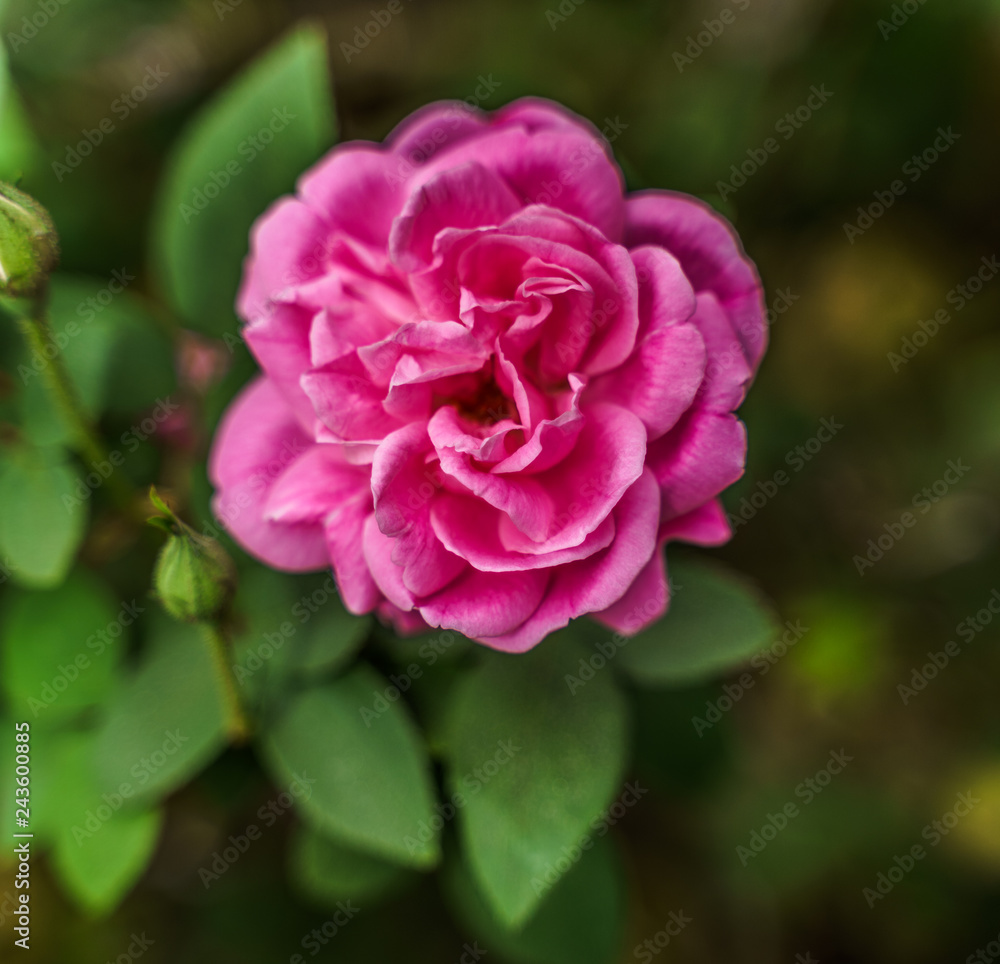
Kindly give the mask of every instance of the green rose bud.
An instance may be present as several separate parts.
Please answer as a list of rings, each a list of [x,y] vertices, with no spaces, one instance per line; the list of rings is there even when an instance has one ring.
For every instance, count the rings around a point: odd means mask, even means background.
[[[153,517],[150,522],[168,533],[168,539],[160,552],[154,570],[154,589],[165,609],[175,618],[186,621],[212,620],[223,614],[231,602],[236,586],[236,572],[233,563],[219,543],[198,533],[181,521],[152,491],[151,499],[163,515]]]
[[[31,297],[43,289],[51,272],[59,260],[58,238],[48,212],[31,197],[0,181],[0,294],[16,297]]]

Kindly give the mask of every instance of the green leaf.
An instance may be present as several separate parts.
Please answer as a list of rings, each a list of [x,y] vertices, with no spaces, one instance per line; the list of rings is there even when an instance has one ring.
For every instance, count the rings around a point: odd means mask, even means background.
[[[304,623],[301,637],[292,651],[294,670],[305,677],[316,677],[334,672],[347,664],[359,650],[371,631],[372,621],[368,618],[355,616],[347,611],[337,598],[331,597],[322,604],[322,608],[314,615],[308,613],[300,617]]]
[[[331,145],[335,130],[324,36],[315,28],[302,28],[282,40],[209,104],[187,130],[169,163],[157,206],[152,235],[157,269],[170,301],[191,327],[214,335],[236,331],[233,307],[251,225],[277,197],[291,190],[297,177]]]
[[[87,511],[85,502],[74,495],[80,479],[67,464],[52,462],[42,453],[27,448],[11,451],[11,457],[0,466],[0,552],[15,581],[28,587],[49,588],[59,584],[66,576],[85,531]]]
[[[165,795],[185,782],[213,758],[225,744],[224,714],[210,650],[196,626],[173,622],[156,611],[149,651],[138,669],[109,708],[108,717],[98,740],[97,766],[102,781],[113,786],[129,784],[142,799]]]
[[[43,723],[65,718],[103,701],[113,691],[121,656],[127,644],[128,627],[135,618],[135,600],[124,602],[119,610],[105,585],[90,575],[78,572],[56,590],[20,592],[5,600],[0,640],[2,646],[3,688],[13,712],[21,719]]]
[[[94,419],[106,411],[121,415],[133,415],[174,393],[176,385],[171,341],[157,326],[141,300],[122,288],[122,283],[130,283],[130,275],[119,271],[113,279],[58,275],[53,279],[50,312],[51,331],[87,415]],[[19,367],[25,390],[21,394],[23,432],[37,445],[68,444],[72,441],[72,429],[52,403],[42,374],[49,360],[27,355]],[[123,456],[130,454],[131,446],[126,445]]]
[[[311,795],[300,803],[305,814],[318,828],[356,848],[402,864],[420,867],[432,865],[439,857],[437,834],[430,829],[433,818],[433,789],[428,758],[419,733],[399,702],[392,703],[379,715],[372,710],[375,695],[387,689],[386,680],[366,665],[361,665],[344,677],[298,694],[278,720],[266,742],[265,751],[279,781],[288,783],[298,775],[315,780]]]
[[[671,577],[676,586],[668,613],[663,619],[628,642],[617,657],[618,664],[638,682],[651,685],[672,685],[703,681],[726,672],[743,663],[774,640],[778,631],[778,624],[769,607],[756,589],[741,577],[719,566],[683,561],[671,565]]]
[[[449,863],[445,877],[445,890],[470,935],[486,947],[522,964],[610,964],[617,959],[624,932],[626,904],[624,878],[616,850],[609,840],[601,839],[573,865],[553,888],[529,922],[521,930],[510,930],[497,920],[469,871],[457,859]]]
[[[53,792],[59,804],[50,817],[54,847],[52,863],[61,881],[73,898],[85,909],[96,916],[110,913],[132,887],[147,865],[154,851],[162,823],[161,811],[135,807],[120,787],[100,785],[94,773],[94,734],[66,734],[49,764],[58,770]]]
[[[545,892],[544,879],[589,830],[619,786],[627,754],[627,707],[610,671],[601,672],[573,694],[565,679],[589,653],[569,630],[550,637],[527,655],[493,655],[459,687],[452,707],[449,782],[460,810],[461,836],[470,866],[494,912],[511,928],[525,923]]]
[[[379,899],[408,879],[409,875],[400,866],[347,847],[307,826],[303,826],[297,832],[291,844],[291,869],[304,894],[323,904],[334,906],[337,901],[351,899],[362,903]]]

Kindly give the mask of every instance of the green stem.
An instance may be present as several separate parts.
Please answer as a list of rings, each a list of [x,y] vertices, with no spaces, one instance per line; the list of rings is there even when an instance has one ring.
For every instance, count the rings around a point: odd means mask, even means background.
[[[201,633],[209,647],[224,706],[227,732],[231,741],[237,744],[245,743],[251,734],[251,726],[243,708],[238,689],[227,656],[225,639],[217,626],[209,622],[200,622]]]
[[[19,325],[30,349],[40,358],[46,361],[42,374],[52,402],[73,432],[76,452],[95,469],[102,463],[110,465],[108,452],[98,434],[85,415],[82,403],[58,347],[53,341],[46,310],[47,293],[43,292],[35,298],[30,315],[19,317]],[[131,487],[116,474],[110,474],[106,481],[108,491],[115,503],[126,512],[132,513],[135,501]]]

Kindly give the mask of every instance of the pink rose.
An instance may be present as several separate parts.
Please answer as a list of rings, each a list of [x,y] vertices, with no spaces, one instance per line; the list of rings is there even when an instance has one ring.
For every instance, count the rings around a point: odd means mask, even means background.
[[[760,281],[728,223],[694,198],[658,190],[623,195],[623,179],[606,142],[587,122],[548,102],[529,98],[489,115],[455,104],[434,104],[409,117],[382,145],[355,141],[339,146],[300,179],[297,196],[278,201],[255,226],[238,305],[247,342],[265,372],[233,402],[220,427],[210,461],[217,516],[246,550],[276,568],[302,572],[332,565],[344,603],[355,614],[375,610],[405,633],[443,626],[505,651],[523,651],[587,612],[608,626],[630,635],[663,614],[669,601],[662,544],[671,539],[719,545],[732,535],[717,496],[743,473],[746,429],[735,416],[767,342]]]

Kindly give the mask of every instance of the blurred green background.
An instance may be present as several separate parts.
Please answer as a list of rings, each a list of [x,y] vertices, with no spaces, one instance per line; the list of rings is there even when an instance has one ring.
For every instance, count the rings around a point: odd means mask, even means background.
[[[41,4],[7,0],[3,32],[13,85],[1,107],[0,168],[48,206],[61,232],[64,268],[95,293],[117,269],[136,275],[132,293],[159,296],[148,266],[151,207],[165,157],[189,118],[229,78],[302,17],[321,21],[327,31],[341,139],[380,139],[409,112],[433,99],[472,98],[487,110],[529,93],[554,98],[606,129],[631,188],[666,187],[702,196],[734,221],[765,282],[772,320],[770,349],[743,412],[751,440],[747,473],[724,498],[738,524],[736,538],[718,554],[759,583],[783,618],[806,629],[789,652],[698,688],[636,690],[636,752],[628,774],[652,791],[614,827],[627,893],[619,960],[702,962],[957,962],[1000,957],[1000,743],[998,625],[987,603],[1000,598],[1000,278],[958,289],[1000,253],[1000,8],[996,0],[840,0],[442,2],[409,0],[367,46],[353,53],[343,48],[383,4],[253,0],[68,0],[27,43],[10,40]],[[208,890],[197,872],[276,795],[249,750],[229,751],[170,801],[152,865],[114,915],[92,920],[69,903],[43,861],[35,863],[33,959],[71,964],[120,960],[143,932],[153,940],[144,962],[285,962],[291,960],[453,962],[480,936],[452,920],[440,881],[422,877],[355,919],[312,958],[300,940],[333,912],[293,890],[284,865],[296,818],[289,814]],[[84,559],[135,593],[117,531],[96,521]],[[158,471],[204,502],[202,438]],[[52,166],[105,116],[116,129],[68,175]],[[951,639],[961,650],[923,689],[899,690]],[[917,843],[927,854],[879,900],[864,897]],[[798,810],[759,854],[742,851],[789,802]],[[842,751],[851,761],[816,792],[800,788]],[[120,99],[154,69],[166,76],[125,112]],[[252,370],[240,347],[224,393]],[[966,792],[979,802],[956,822],[945,816]],[[15,396],[22,383],[6,362],[0,396]],[[17,960],[7,917],[0,960]],[[672,913],[691,920],[663,944]],[[917,523],[893,537],[908,509]],[[928,338],[938,309],[950,319]],[[935,819],[949,831],[932,846]]]

